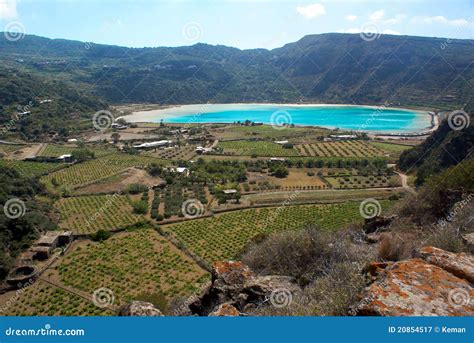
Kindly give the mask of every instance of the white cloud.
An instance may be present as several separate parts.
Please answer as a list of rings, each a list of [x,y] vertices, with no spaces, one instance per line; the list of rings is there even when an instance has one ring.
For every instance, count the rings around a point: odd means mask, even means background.
[[[349,33],[353,34],[356,33],[360,33],[361,31],[361,29],[359,28],[350,28],[348,29],[340,29],[336,32],[343,33]]]
[[[450,25],[459,26],[466,27],[464,26],[469,26],[469,21],[463,18],[458,18],[460,19],[456,19],[449,21]]]
[[[406,15],[402,14],[398,14],[394,17],[390,18],[383,21],[384,24],[391,25],[397,24],[403,21],[406,17]]]
[[[15,0],[0,0],[0,19],[12,19],[17,17],[17,1]]]
[[[356,28],[340,29],[336,31],[340,33],[345,33],[354,34],[363,32],[368,33],[388,34],[391,35],[400,35],[401,33],[397,31],[389,29],[380,30],[376,27],[372,27],[362,26],[364,27]]]
[[[315,4],[311,4],[307,6],[298,6],[296,9],[297,12],[307,18],[313,18],[324,15],[326,12],[325,13],[325,8],[322,4],[316,3]]]
[[[348,14],[350,15],[346,15],[345,18],[347,21],[351,21],[352,22],[356,20],[357,18],[357,16],[352,14]]]
[[[463,18],[454,19],[450,20],[443,16],[434,16],[430,17],[424,16],[415,16],[417,17],[413,17],[411,21],[414,23],[423,24],[428,24],[449,25],[462,27],[466,27],[470,25],[470,23],[467,19]]]
[[[384,10],[379,10],[374,12],[369,16],[370,20],[375,22],[380,20],[384,17],[385,13]]]

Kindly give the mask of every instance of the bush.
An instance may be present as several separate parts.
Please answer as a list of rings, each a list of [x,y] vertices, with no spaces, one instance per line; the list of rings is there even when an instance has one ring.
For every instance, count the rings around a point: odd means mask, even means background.
[[[308,228],[304,230],[285,232],[274,234],[270,236],[263,241],[250,247],[244,255],[242,260],[253,270],[260,274],[267,275],[282,275],[295,277],[300,284],[308,284],[320,276],[330,271],[336,263],[340,263],[350,261],[358,261],[363,258],[361,254],[353,253],[349,243],[346,237],[342,237],[313,228]]]
[[[146,214],[148,210],[148,205],[146,201],[140,200],[141,201],[132,202],[133,212],[137,214]]]
[[[148,187],[142,184],[137,183],[133,183],[133,184],[128,185],[125,190],[126,193],[131,194],[136,194],[143,193],[148,190]]]
[[[409,257],[410,253],[407,245],[402,238],[398,235],[388,234],[384,234],[379,244],[378,249],[378,256],[381,260],[386,261],[398,261],[404,258]]]
[[[98,242],[104,241],[111,237],[112,234],[108,231],[101,229],[102,230],[98,230],[97,232],[90,235],[91,240]]]
[[[332,268],[324,275],[318,278],[304,289],[301,295],[293,295],[292,301],[290,305],[282,308],[273,307],[273,306],[262,307],[250,314],[267,316],[271,315],[288,316],[344,316],[349,314],[349,309],[359,301],[358,296],[365,286],[365,281],[359,267],[349,262],[335,263]]]

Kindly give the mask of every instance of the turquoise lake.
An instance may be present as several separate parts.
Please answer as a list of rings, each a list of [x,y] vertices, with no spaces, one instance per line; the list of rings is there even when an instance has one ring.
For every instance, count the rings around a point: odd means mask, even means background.
[[[230,123],[248,120],[277,126],[289,124],[353,130],[381,132],[414,132],[423,131],[431,127],[431,117],[428,113],[402,109],[362,106],[343,106],[319,105],[315,106],[252,104],[206,104],[202,105],[186,105],[164,109],[138,112],[124,117],[128,122],[158,122],[162,120],[166,123]]]

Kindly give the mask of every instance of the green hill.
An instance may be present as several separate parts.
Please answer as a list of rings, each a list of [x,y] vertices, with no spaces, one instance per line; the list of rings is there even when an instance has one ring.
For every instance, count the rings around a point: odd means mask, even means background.
[[[448,108],[460,108],[473,96],[474,70],[472,63],[474,45],[472,40],[463,40],[385,35],[371,42],[363,41],[358,34],[335,34],[307,35],[298,41],[273,50],[258,49],[244,50],[222,46],[199,44],[184,47],[134,48],[93,44],[66,40],[55,40],[29,35],[17,42],[9,42],[0,36],[0,61],[10,69],[26,71],[72,84],[75,89],[88,89],[110,102],[147,102],[172,104],[212,102],[318,102],[378,104],[388,101],[394,104],[432,106]]]

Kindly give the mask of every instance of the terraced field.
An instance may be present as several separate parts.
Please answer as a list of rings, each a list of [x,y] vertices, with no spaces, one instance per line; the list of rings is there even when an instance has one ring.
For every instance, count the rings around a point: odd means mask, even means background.
[[[237,155],[250,156],[254,155],[271,157],[272,156],[299,156],[298,152],[294,149],[284,149],[281,145],[274,143],[266,141],[248,141],[241,140],[237,141],[224,141],[219,143],[217,146],[223,148],[224,154]]]
[[[161,163],[160,159],[139,155],[134,155],[118,153],[114,153],[103,157],[94,159],[81,163],[75,164],[57,172],[48,175],[42,178],[42,181],[50,184],[54,178],[56,182],[60,186],[75,187],[91,183],[104,178],[112,176],[130,167],[144,167],[154,162],[157,163]]]
[[[65,167],[65,165],[61,163],[50,163],[34,162],[26,161],[10,160],[0,159],[0,166],[4,166],[9,167],[18,171],[21,176],[28,177],[34,177],[44,175],[55,171],[61,169]]]
[[[190,250],[209,263],[223,259],[233,259],[237,258],[247,243],[257,234],[299,229],[307,225],[313,224],[325,230],[333,230],[352,222],[362,220],[359,210],[359,202],[348,202],[343,204],[325,205],[283,206],[276,208],[265,208],[226,213],[212,217],[163,226],[161,227]],[[388,206],[388,201],[381,201],[382,206]]]
[[[145,216],[134,214],[128,196],[115,194],[113,195],[98,195],[64,198],[55,203],[55,207],[60,213],[60,227],[67,229],[79,234],[88,234],[96,232],[101,229],[104,230],[110,230],[127,227],[145,219]]]
[[[32,285],[24,289],[17,300],[18,292],[12,292],[6,293],[0,296],[0,306],[1,310],[0,315],[17,316],[94,316],[113,315],[115,312],[95,306],[92,301],[89,301],[75,294],[66,291],[60,288],[50,285],[44,281],[38,280]],[[17,299],[12,303],[10,303],[11,299]]]
[[[51,157],[55,157],[60,156],[66,154],[70,154],[79,149],[81,149],[76,146],[71,146],[52,144],[46,144],[44,148],[40,151],[39,156]],[[88,147],[86,148],[94,152],[95,157],[99,157],[107,155],[117,150],[107,149],[92,148]]]
[[[363,188],[386,187],[397,187],[401,186],[401,182],[399,176],[395,175],[389,176],[377,176],[355,176],[333,177],[326,177],[326,180],[335,188],[349,189],[356,188],[360,189]]]
[[[297,145],[296,149],[302,156],[321,157],[360,157],[362,158],[384,156],[385,155],[384,151],[363,141],[358,141],[352,140],[354,141],[326,142],[307,144]]]
[[[145,155],[153,157],[157,157],[162,159],[181,160],[189,160],[195,156],[196,154],[195,150],[196,146],[181,146],[181,147],[159,150],[156,152],[148,151],[150,152],[145,152]]]
[[[189,296],[198,290],[201,285],[209,279],[209,275],[192,260],[152,229],[144,229],[135,231],[118,234],[101,243],[79,242],[66,255],[59,265],[55,266],[58,280],[65,285],[90,294],[104,286],[113,292],[115,299],[114,306],[119,306],[131,300],[161,294],[168,300],[176,296]]]
[[[26,147],[26,145],[7,144],[0,144],[0,153],[9,154]]]

